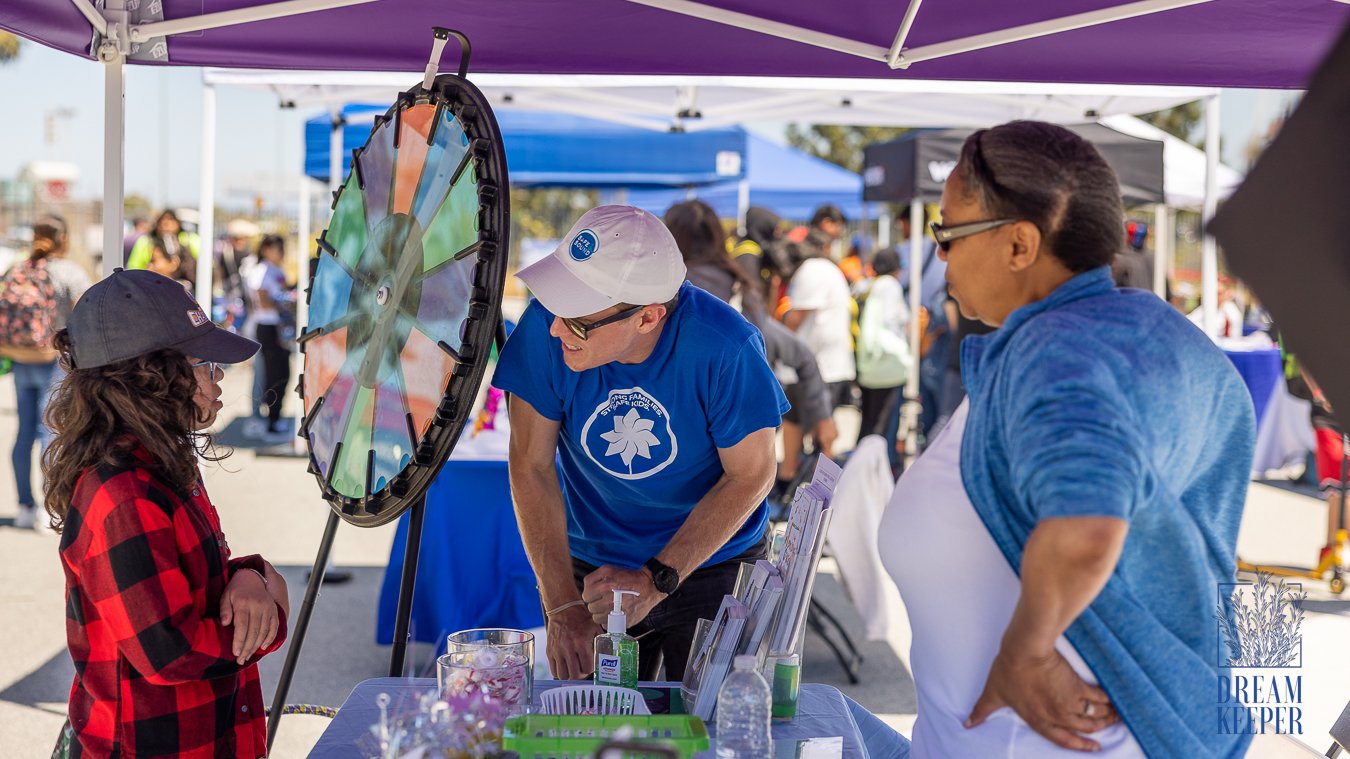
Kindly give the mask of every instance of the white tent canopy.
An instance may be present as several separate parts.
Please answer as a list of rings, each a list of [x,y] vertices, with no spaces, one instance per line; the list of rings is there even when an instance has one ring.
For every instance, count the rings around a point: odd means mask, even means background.
[[[759,121],[794,121],[806,123],[920,127],[983,127],[1016,119],[1032,119],[1061,123],[1078,123],[1112,115],[1147,113],[1214,96],[1218,90],[1194,87],[1039,83],[837,79],[790,77],[762,77],[474,74],[473,81],[497,109],[514,107],[569,113],[661,130],[677,128],[693,131]],[[386,102],[421,79],[421,73],[244,70],[209,68],[203,72],[206,85],[233,86],[273,91],[284,106],[317,107],[361,100]]]
[[[1100,119],[1101,123],[1116,130],[1136,137],[1164,142],[1164,192],[1168,206],[1198,211],[1204,203],[1207,159],[1205,152],[1178,138],[1148,123],[1130,115],[1111,115]],[[1225,198],[1233,192],[1242,179],[1241,173],[1221,163],[1218,167],[1217,190],[1219,199]]]

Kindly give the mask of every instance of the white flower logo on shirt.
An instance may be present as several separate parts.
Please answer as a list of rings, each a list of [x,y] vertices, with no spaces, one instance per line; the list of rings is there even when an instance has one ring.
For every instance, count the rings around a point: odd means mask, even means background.
[[[635,457],[640,456],[647,459],[651,459],[650,446],[660,446],[660,442],[652,432],[654,420],[641,418],[636,408],[630,408],[627,414],[614,417],[615,430],[609,432],[601,433],[600,437],[609,443],[605,456],[620,455],[625,466],[632,472],[632,462]]]
[[[659,400],[641,387],[609,389],[602,401],[596,405],[582,427],[578,440],[585,455],[598,469],[620,480],[641,480],[657,474],[674,462],[679,453],[679,442],[674,432],[669,412]]]

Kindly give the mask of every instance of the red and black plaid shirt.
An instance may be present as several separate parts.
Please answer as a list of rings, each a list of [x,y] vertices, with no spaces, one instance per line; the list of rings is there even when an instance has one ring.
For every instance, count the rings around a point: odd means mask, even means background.
[[[149,453],[142,448],[135,455],[145,466],[89,468],[78,481],[61,540],[61,556],[66,576],[68,646],[76,668],[68,712],[79,744],[72,747],[72,756],[109,757],[165,756],[185,759],[230,758],[256,759],[266,755],[265,715],[256,661],[285,641],[285,618],[275,642],[241,667],[231,655],[234,628],[219,624],[219,602],[233,572],[242,568],[265,569],[260,555],[230,559],[217,513],[200,484],[190,494],[177,494],[151,472]]]

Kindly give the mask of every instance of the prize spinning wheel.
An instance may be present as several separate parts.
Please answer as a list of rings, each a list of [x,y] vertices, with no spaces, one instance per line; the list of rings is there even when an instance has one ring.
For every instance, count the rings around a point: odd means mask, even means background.
[[[429,86],[405,91],[385,115],[377,118],[367,144],[353,154],[352,171],[336,195],[331,223],[319,242],[320,256],[309,293],[309,327],[301,338],[306,363],[300,387],[305,413],[301,433],[309,445],[310,471],[317,476],[325,498],[344,521],[367,528],[395,520],[423,494],[450,453],[470,413],[499,325],[508,246],[508,182],[501,135],[489,105],[478,89],[462,77],[442,74]]]
[[[308,293],[309,325],[299,339],[306,360],[299,388],[305,412],[300,433],[308,443],[310,467],[332,508],[293,631],[273,703],[284,704],[340,520],[368,528],[392,521],[411,508],[390,670],[393,677],[403,675],[425,493],[461,433],[483,376],[493,340],[502,335],[500,310],[508,248],[509,188],[500,132],[484,95],[465,79],[471,47],[462,33],[437,27],[428,69],[420,85],[403,93],[384,115],[376,119],[367,144],[353,155],[352,170],[335,197],[330,225],[319,241],[320,253]],[[463,46],[458,76],[436,74],[441,53],[451,35]],[[272,745],[283,709],[278,707],[268,716],[268,746]]]

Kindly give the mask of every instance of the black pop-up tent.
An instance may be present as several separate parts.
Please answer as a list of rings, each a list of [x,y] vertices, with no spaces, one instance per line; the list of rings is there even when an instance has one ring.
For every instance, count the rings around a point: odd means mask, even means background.
[[[914,130],[892,141],[867,146],[864,151],[864,201],[899,203],[913,203],[911,215],[912,249],[923,234],[921,203],[939,202],[945,181],[955,166],[966,138],[976,130],[969,129],[946,129],[942,130]],[[1125,205],[1164,203],[1164,142],[1131,136],[1099,124],[1090,123],[1066,127],[1092,142],[1118,175]],[[908,452],[917,449],[916,431],[918,424],[919,372],[910,372],[905,391],[906,403],[901,425]],[[911,313],[919,313],[922,266],[914,266],[909,271],[909,304]],[[919,320],[910,320],[911,355],[919,355]]]
[[[865,148],[864,175],[864,201],[906,203],[917,199],[923,202],[938,202],[946,179],[956,162],[965,139],[976,130],[966,129],[914,130],[892,141],[871,145]],[[1117,173],[1125,205],[1142,205],[1164,202],[1163,142],[1131,136],[1099,124],[1084,124],[1066,127],[1092,142]]]

